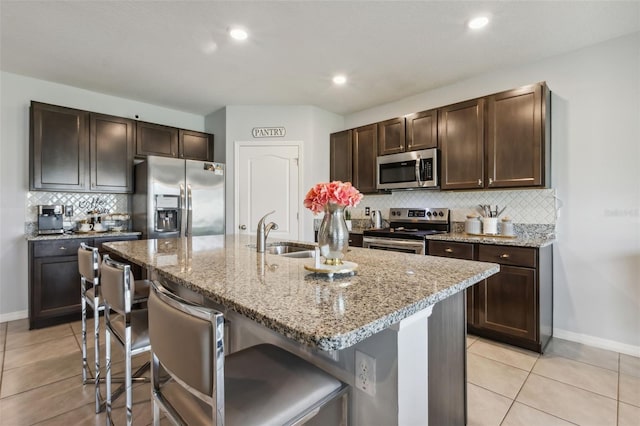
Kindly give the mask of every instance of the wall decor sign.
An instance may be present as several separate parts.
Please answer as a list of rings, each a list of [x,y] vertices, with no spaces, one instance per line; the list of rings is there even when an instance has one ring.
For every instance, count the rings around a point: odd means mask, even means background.
[[[254,127],[252,130],[252,136],[255,138],[281,137],[283,137],[286,135],[286,131],[285,127]]]

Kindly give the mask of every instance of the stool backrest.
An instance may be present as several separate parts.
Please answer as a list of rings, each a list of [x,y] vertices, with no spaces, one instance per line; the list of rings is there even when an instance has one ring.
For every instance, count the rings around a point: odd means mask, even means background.
[[[96,279],[99,275],[100,259],[100,255],[97,248],[89,246],[85,243],[81,243],[77,253],[78,257],[78,266],[80,275],[86,280],[95,283]]]
[[[188,302],[168,290],[157,281],[152,281],[152,290],[148,301],[149,319],[149,335],[154,362],[153,371],[157,371],[157,361],[174,380],[192,394],[212,406],[213,424],[219,424],[224,418],[224,319],[223,314],[215,310]],[[160,391],[158,378],[154,373],[153,378],[154,391]]]
[[[105,255],[102,264],[100,272],[101,276],[101,294],[106,304],[112,309],[120,314],[124,315],[131,312],[131,306],[135,289],[135,280],[130,265],[115,261],[108,256],[110,255]]]

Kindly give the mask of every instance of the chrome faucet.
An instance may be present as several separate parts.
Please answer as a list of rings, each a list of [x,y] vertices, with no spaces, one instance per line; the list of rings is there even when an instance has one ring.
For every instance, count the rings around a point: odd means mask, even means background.
[[[265,224],[266,217],[276,212],[275,210],[268,213],[262,217],[258,223],[257,230],[257,252],[261,253],[265,253],[266,240],[271,229],[277,230],[278,226],[276,223],[272,222]]]

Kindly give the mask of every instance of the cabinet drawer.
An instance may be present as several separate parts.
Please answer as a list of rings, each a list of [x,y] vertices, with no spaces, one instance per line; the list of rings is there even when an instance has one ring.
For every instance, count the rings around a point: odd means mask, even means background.
[[[478,260],[481,261],[498,263],[506,265],[522,266],[526,267],[535,268],[537,251],[535,248],[518,247],[489,245],[479,245],[479,251]]]
[[[62,239],[64,240],[44,241],[33,242],[33,257],[62,256],[69,256],[76,255],[81,243],[85,243],[91,245],[93,244],[93,239]]]
[[[473,254],[474,248],[472,244],[466,243],[447,242],[439,241],[429,241],[428,244],[429,249],[428,252],[429,255],[445,257],[468,260],[473,260]]]

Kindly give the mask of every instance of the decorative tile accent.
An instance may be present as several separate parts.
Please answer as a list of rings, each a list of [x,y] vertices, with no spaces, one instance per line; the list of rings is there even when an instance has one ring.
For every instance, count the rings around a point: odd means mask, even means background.
[[[86,218],[87,211],[97,209],[102,212],[107,213],[128,213],[129,209],[128,194],[80,193],[50,192],[31,191],[26,194],[26,209],[25,222],[37,222],[37,205],[53,205],[57,204],[73,206],[73,216],[64,219],[65,221],[74,222]]]
[[[501,208],[506,206],[506,210],[501,217],[509,216],[514,223],[533,224],[551,224],[555,225],[557,217],[556,189],[528,189],[526,190],[459,191],[435,191],[427,190],[405,191],[395,191],[390,194],[378,195],[366,195],[357,208],[352,209],[353,218],[364,218],[364,207],[382,211],[384,217],[388,218],[389,208],[393,207],[404,208],[431,208],[446,207],[452,209],[451,221],[464,222],[467,214],[474,213],[478,214],[477,205],[484,204],[497,205]]]

